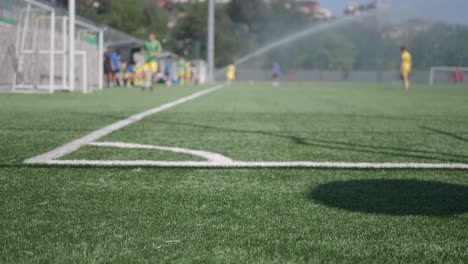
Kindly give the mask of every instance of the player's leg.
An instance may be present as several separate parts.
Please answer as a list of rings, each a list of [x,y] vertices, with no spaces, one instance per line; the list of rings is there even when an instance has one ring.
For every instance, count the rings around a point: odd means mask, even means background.
[[[274,87],[279,86],[279,77],[275,72],[272,77],[272,84]]]
[[[409,71],[408,71],[405,69],[403,69],[401,73],[404,86],[406,92],[407,91],[409,90],[410,83],[409,82]]]
[[[129,74],[130,86],[134,86],[136,85],[135,78],[135,73],[131,73]]]
[[[143,68],[144,85],[142,86],[143,90],[150,87],[151,85],[151,71],[150,69],[151,67],[149,62],[145,62]]]
[[[146,74],[144,70],[144,64],[137,63],[135,71],[136,71],[136,81],[137,85],[143,88],[144,90],[145,80],[145,74]]]
[[[144,65],[144,77],[145,81],[144,88],[148,89],[153,90],[153,79],[155,74],[153,62],[146,62]]]
[[[104,63],[104,73],[106,77],[107,87],[110,87],[111,79],[111,75],[110,77],[111,71],[111,70],[108,64],[109,63]]]
[[[184,76],[183,71],[180,71],[178,72],[179,86],[183,86],[184,84]]]
[[[230,73],[229,75],[228,73],[228,78],[227,78],[229,83],[231,84],[235,79],[235,78],[234,74]]]
[[[123,86],[122,83],[122,77],[120,71],[121,70],[116,70],[114,74],[115,75],[116,85],[118,87]]]
[[[153,81],[156,77],[158,72],[158,63],[154,61],[150,63],[150,68],[152,75],[151,73],[151,78],[150,82],[151,80],[150,90],[153,91]]]
[[[190,81],[190,74],[187,72],[186,71],[184,78],[185,76],[185,83],[186,85],[190,85],[191,84]]]

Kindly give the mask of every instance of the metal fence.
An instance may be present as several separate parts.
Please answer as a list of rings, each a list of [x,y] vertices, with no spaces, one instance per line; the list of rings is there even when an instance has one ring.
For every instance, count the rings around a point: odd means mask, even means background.
[[[284,72],[281,77],[282,81],[312,82],[320,81],[327,82],[345,82],[368,83],[395,83],[400,82],[400,74],[398,70],[390,71],[349,71],[311,70],[295,70]],[[272,80],[272,70],[252,69],[246,69],[238,68],[236,76],[236,80],[241,81],[255,81],[259,82]],[[430,79],[430,70],[425,71],[414,71],[411,75],[411,82],[419,84],[428,84]],[[453,73],[449,72],[438,72],[435,78],[434,84],[453,84]],[[224,80],[225,76],[220,73],[217,77],[218,81]]]

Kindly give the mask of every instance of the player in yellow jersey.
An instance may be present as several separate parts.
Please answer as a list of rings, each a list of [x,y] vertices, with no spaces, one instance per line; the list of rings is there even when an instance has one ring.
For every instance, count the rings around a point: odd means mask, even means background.
[[[228,83],[229,82],[231,82],[235,80],[236,76],[236,66],[234,64],[230,64],[227,68],[226,75]]]
[[[410,85],[409,80],[409,76],[411,72],[412,68],[412,58],[411,54],[407,51],[406,47],[403,46],[400,48],[401,52],[401,65],[400,69],[401,73],[401,77],[404,84],[405,91],[408,91]]]
[[[185,84],[185,61],[184,57],[179,57],[178,61],[177,62],[177,67],[178,77],[179,85],[181,86]]]
[[[153,86],[152,82],[154,78],[158,71],[158,61],[157,57],[161,54],[162,50],[161,44],[154,33],[150,33],[147,40],[144,44],[142,50],[145,56],[144,70],[146,79],[145,88],[150,88],[151,92],[153,90]]]
[[[185,64],[185,74],[184,83],[189,85],[192,84],[192,72],[191,65],[190,61],[186,61]]]

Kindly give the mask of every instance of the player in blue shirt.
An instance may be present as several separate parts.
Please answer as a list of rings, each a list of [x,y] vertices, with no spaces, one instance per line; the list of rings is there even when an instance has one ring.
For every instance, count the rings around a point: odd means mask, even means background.
[[[120,73],[121,68],[120,65],[121,60],[120,51],[118,50],[116,51],[111,53],[110,58],[112,66],[114,77],[118,86],[120,86],[122,83],[122,77]]]
[[[276,61],[273,65],[272,83],[273,86],[278,86],[279,84],[281,72],[280,66]]]

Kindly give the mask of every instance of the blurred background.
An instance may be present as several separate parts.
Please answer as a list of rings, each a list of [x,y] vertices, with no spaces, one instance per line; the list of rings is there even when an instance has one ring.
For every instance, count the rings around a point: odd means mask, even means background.
[[[413,55],[413,82],[426,83],[430,80],[431,67],[438,66],[450,67],[447,71],[433,71],[434,83],[452,83],[454,68],[468,65],[468,18],[465,14],[468,9],[468,1],[464,0],[388,0],[384,1],[370,0],[351,1],[335,0],[216,0],[215,51],[215,65],[219,70],[216,76],[219,81],[224,78],[223,68],[230,64],[238,62],[237,79],[241,81],[262,81],[270,79],[272,66],[276,61],[281,67],[283,79],[293,81],[321,81],[394,82],[399,81],[400,46],[405,45]],[[164,49],[172,54],[192,60],[204,60],[207,56],[207,33],[208,9],[206,1],[196,0],[77,0],[79,17],[97,26],[106,28],[106,45],[120,48],[127,59],[131,60],[132,51],[151,32],[155,32]],[[25,4],[23,0],[0,0],[0,24],[14,24],[18,20],[17,7]],[[68,0],[42,0],[59,10],[67,8]],[[5,60],[8,49],[4,39],[0,52],[0,60]],[[255,51],[273,44],[272,48],[263,49],[258,55]],[[293,37],[300,32],[307,33],[298,38]],[[282,45],[274,46],[279,41]]]

